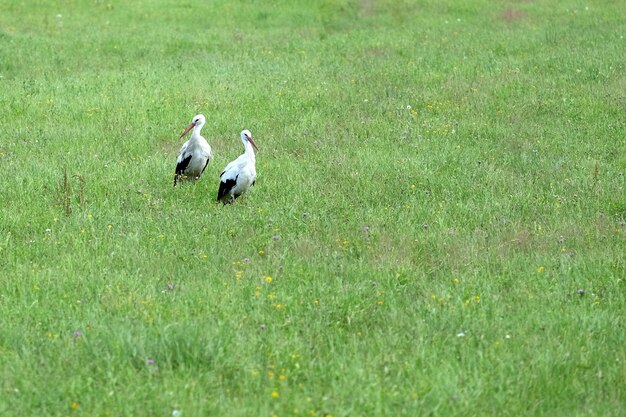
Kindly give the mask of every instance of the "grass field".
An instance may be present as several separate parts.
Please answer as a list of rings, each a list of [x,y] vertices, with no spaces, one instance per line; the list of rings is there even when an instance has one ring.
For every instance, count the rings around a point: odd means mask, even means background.
[[[0,11],[0,416],[311,416],[626,416],[626,52],[624,3],[612,1],[474,0],[167,1],[3,1]],[[216,156],[198,184],[172,188],[179,134],[197,112],[208,116],[203,132]],[[258,145],[256,187],[230,207],[215,203],[221,169],[243,151],[238,132],[250,128]]]

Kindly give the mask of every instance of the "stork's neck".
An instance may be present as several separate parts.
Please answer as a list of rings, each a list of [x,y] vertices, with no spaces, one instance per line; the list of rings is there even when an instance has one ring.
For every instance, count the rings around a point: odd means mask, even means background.
[[[255,155],[253,147],[251,143],[247,140],[244,142],[245,152],[245,153],[251,161],[255,162]]]
[[[193,129],[192,134],[192,138],[198,139],[197,138],[201,137],[200,133],[203,126],[203,124],[197,124]]]
[[[195,143],[199,141],[202,137],[200,133],[202,128],[202,125],[198,125],[200,126],[195,126],[192,131],[189,141],[192,143]]]

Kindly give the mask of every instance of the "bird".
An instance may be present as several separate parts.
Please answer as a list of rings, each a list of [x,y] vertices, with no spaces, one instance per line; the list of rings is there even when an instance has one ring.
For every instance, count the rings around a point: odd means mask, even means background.
[[[180,150],[175,171],[174,182],[175,187],[178,180],[183,180],[192,178],[198,181],[212,157],[212,150],[205,138],[201,136],[200,132],[206,121],[205,115],[199,114],[192,119],[191,125],[187,126],[180,136],[179,140],[185,136],[192,128],[193,130],[190,139],[183,144]]]
[[[243,154],[228,164],[220,175],[220,183],[218,192],[217,201],[222,201],[224,204],[231,203],[238,197],[247,191],[256,181],[256,169],[255,165],[256,161],[255,156],[254,149],[259,150],[250,131],[246,129],[241,132],[241,139],[244,145],[245,150]]]

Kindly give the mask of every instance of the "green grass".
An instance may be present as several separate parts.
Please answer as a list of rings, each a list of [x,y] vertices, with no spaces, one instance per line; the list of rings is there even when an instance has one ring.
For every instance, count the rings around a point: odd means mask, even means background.
[[[176,2],[163,0],[8,2],[0,4],[0,359],[0,416],[263,416],[621,416],[626,414],[626,329],[626,134],[626,49],[623,26],[625,10],[619,2],[480,1],[249,1]],[[208,116],[204,132],[216,155],[199,184],[172,188],[179,134],[197,112]],[[259,146],[257,186],[230,207],[215,204],[220,170],[243,151],[238,132],[250,128]]]

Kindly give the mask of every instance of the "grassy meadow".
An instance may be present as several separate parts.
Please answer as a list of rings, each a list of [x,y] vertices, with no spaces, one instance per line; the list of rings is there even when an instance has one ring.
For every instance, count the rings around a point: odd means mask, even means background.
[[[624,3],[612,1],[482,0],[352,0],[286,1],[60,0],[44,2],[5,0],[0,9],[0,416],[258,416],[262,417],[435,416],[626,416],[626,40]],[[172,188],[179,134],[198,112],[208,117],[203,133],[215,153],[200,182]],[[215,203],[221,169],[244,150],[238,133],[250,128],[258,145],[256,187],[231,206]]]

